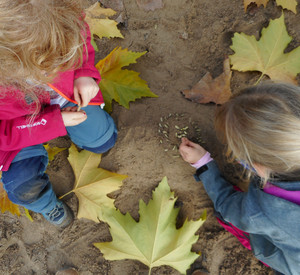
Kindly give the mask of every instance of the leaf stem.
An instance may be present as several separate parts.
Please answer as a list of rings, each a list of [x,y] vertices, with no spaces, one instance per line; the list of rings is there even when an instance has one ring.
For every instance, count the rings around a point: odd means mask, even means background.
[[[73,190],[70,191],[63,195],[58,198],[61,199],[68,195],[69,194],[73,192]]]
[[[255,83],[254,86],[255,86],[260,82],[264,75],[263,72],[262,74],[259,78]]]
[[[151,270],[152,268],[150,266],[149,270],[148,275],[151,275]]]

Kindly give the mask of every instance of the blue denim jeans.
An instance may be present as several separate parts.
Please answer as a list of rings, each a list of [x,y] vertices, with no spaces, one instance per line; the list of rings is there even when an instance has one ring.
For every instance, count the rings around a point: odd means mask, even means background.
[[[48,154],[42,144],[24,148],[17,154],[10,166],[8,171],[3,171],[2,176],[3,186],[7,193],[10,200],[16,204],[23,206],[30,210],[40,213],[47,213],[54,208],[57,202],[57,198],[53,190],[47,174],[45,173],[48,163]],[[82,148],[97,153],[104,153],[114,146],[117,138],[117,130],[112,118],[103,110],[98,106],[88,106],[82,109],[87,113],[87,120],[78,125],[70,127],[66,127],[68,134],[73,142]],[[76,105],[71,103],[68,106]]]

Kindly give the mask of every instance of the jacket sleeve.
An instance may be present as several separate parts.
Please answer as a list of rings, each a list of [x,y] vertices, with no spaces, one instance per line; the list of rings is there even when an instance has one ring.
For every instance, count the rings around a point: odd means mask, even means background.
[[[83,47],[83,62],[81,67],[74,72],[75,79],[86,76],[91,77],[95,79],[97,83],[99,83],[101,79],[100,73],[99,72],[95,67],[94,63],[95,59],[95,52],[93,47],[91,44],[91,35],[89,27],[87,23],[85,23],[85,27],[86,27],[84,35],[86,38],[86,42]]]
[[[28,116],[24,116],[16,117],[12,119],[2,119],[0,122],[0,151],[11,151],[21,149],[25,147],[43,143],[48,141],[59,136],[63,136],[67,134],[62,118],[60,111],[59,105],[52,105],[44,108],[43,112],[40,113],[34,117],[32,122]],[[2,117],[0,110],[0,117]]]
[[[243,192],[237,191],[233,188],[232,184],[228,183],[221,174],[219,170],[215,161],[211,161],[205,165],[207,165],[208,169],[200,175],[198,179],[202,182],[207,193],[214,205],[215,210],[221,214],[224,219],[240,229],[249,233],[256,231],[255,225],[252,223],[251,218],[253,206],[249,207],[251,203],[247,192]],[[197,178],[196,174],[195,176],[196,180]]]

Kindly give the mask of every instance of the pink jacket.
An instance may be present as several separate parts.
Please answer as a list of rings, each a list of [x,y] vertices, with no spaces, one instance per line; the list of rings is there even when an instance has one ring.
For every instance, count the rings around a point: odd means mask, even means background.
[[[25,96],[23,92],[18,90],[12,89],[5,87],[0,87],[0,170],[7,171],[11,162],[17,154],[22,148],[43,143],[60,136],[63,136],[67,134],[62,118],[59,105],[50,105],[50,95],[46,92],[39,95],[40,105],[39,107],[29,96]],[[73,86],[74,80],[83,76],[93,77],[98,83],[101,77],[94,65],[94,50],[91,44],[91,36],[88,28],[86,44],[87,44],[88,55],[84,54],[81,68],[74,70],[60,73],[53,83],[48,85],[62,96],[71,102],[76,103],[74,99]],[[92,99],[89,105],[100,105],[104,102],[100,90],[96,97]],[[29,115],[35,112],[37,107],[39,112],[32,122]]]

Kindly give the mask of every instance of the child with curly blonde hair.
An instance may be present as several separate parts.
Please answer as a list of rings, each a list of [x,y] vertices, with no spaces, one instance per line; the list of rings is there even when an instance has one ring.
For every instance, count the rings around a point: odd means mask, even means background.
[[[274,269],[275,274],[295,275],[300,273],[300,87],[284,84],[266,84],[245,89],[239,94],[223,105],[217,111],[215,125],[217,132],[226,143],[228,149],[227,153],[232,160],[236,160],[248,168],[248,173],[252,175],[248,191],[242,192],[227,182],[220,172],[216,163],[205,149],[187,139],[183,139],[179,149],[184,160],[196,168],[196,179],[202,182],[207,193],[213,202],[219,222],[229,231],[239,238],[242,244],[252,250],[257,258]]]
[[[60,227],[65,227],[72,221],[73,215],[68,206],[57,198],[45,172],[48,162],[48,156],[42,144],[52,139],[68,134],[73,142],[82,148],[97,153],[102,153],[110,149],[116,143],[117,131],[112,119],[105,111],[100,108],[104,102],[97,83],[101,80],[100,75],[94,65],[94,51],[91,45],[91,36],[88,26],[84,21],[83,3],[79,0],[0,0],[0,153],[0,168],[4,187],[11,201],[28,209],[42,214],[51,223]]]

